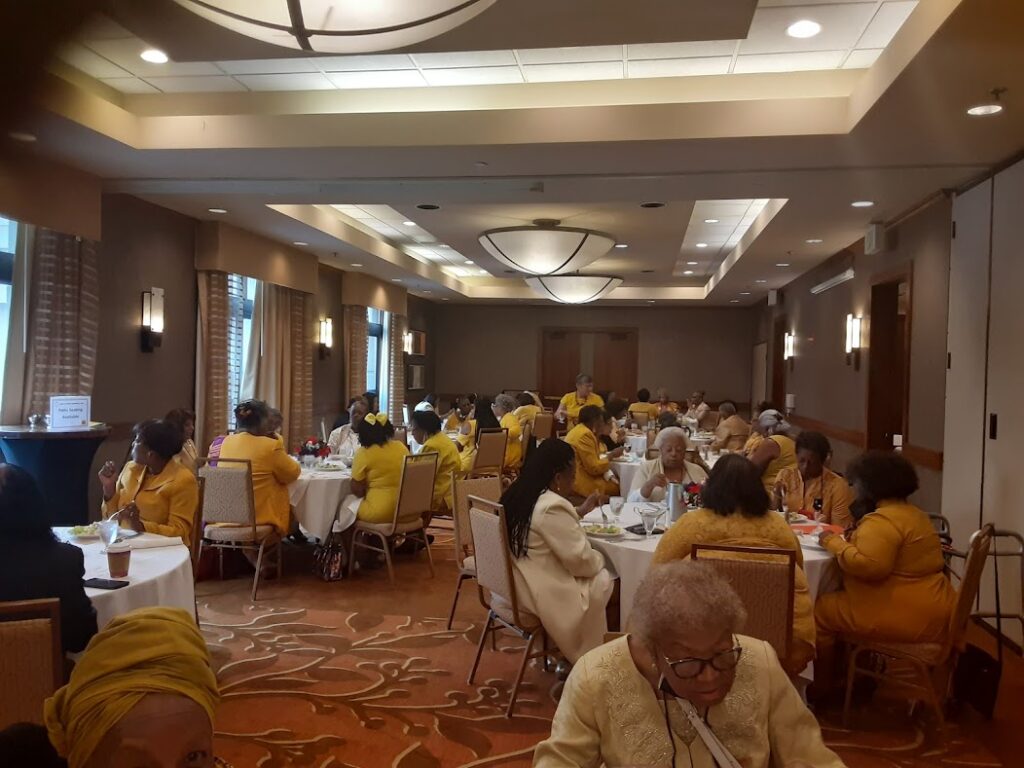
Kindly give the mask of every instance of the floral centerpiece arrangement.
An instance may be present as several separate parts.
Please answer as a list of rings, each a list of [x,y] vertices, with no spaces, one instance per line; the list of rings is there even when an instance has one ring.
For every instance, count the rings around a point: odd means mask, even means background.
[[[330,448],[327,443],[312,435],[304,441],[299,447],[299,455],[304,457],[308,456],[320,458],[327,458],[330,454]]]
[[[703,506],[702,499],[703,485],[695,482],[691,482],[684,487],[684,500],[688,508],[699,508]]]

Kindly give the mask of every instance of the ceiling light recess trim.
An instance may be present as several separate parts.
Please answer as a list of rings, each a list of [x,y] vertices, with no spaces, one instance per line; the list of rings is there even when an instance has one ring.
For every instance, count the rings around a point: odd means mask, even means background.
[[[232,0],[174,0],[180,5],[198,15],[232,31],[275,45],[300,50],[349,54],[399,49],[433,38],[458,27],[491,7],[497,0],[390,0],[386,2],[347,3],[341,13],[324,13],[326,4],[318,0],[258,0],[244,5]],[[246,12],[241,14],[234,9],[243,8]]]
[[[619,286],[623,281],[621,277],[602,275],[547,275],[527,278],[526,283],[537,293],[544,298],[563,304],[583,304],[595,301],[605,296]]]
[[[592,230],[560,226],[557,220],[537,219],[532,227],[510,227],[485,231],[479,237],[479,242],[488,253],[504,265],[511,267],[520,272],[533,275],[556,275],[577,271],[608,253],[616,243],[615,238],[608,234]]]
[[[855,272],[853,268],[849,268],[844,271],[812,287],[810,290],[811,294],[817,295],[829,290],[834,287],[853,279],[855,276]]]

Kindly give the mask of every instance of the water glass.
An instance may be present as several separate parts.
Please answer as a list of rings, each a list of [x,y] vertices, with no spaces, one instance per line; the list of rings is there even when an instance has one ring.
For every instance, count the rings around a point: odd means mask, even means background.
[[[620,520],[624,504],[624,497],[615,496],[610,498],[609,502],[612,515],[616,523]]]
[[[117,518],[100,521],[98,525],[98,531],[102,542],[108,547],[114,543],[118,536],[120,528]]]
[[[640,515],[647,539],[652,536],[658,520],[662,514],[661,510],[650,508],[644,508],[640,510]]]
[[[631,460],[632,446],[628,439],[627,439],[623,446],[623,455],[626,460]]]

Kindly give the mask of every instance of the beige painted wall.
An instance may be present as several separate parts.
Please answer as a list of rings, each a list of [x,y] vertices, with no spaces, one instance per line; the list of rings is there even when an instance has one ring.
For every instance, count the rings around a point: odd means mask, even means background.
[[[195,259],[196,269],[216,270],[243,275],[315,295],[318,290],[318,261],[315,255],[290,247],[248,231],[224,223],[207,221],[200,223]]]
[[[343,287],[342,300],[345,305],[355,305],[371,307],[404,316],[407,314],[407,291],[403,288],[384,282],[365,274],[347,271]]]
[[[495,306],[435,305],[435,339],[427,339],[435,362],[435,387],[441,393],[475,392],[492,393],[515,388],[536,388],[539,379],[538,362],[541,329],[545,327],[631,327],[639,330],[639,385],[653,390],[664,385],[679,399],[696,388],[705,388],[709,400],[733,399],[744,403],[750,399],[752,349],[758,313],[748,309],[690,308],[621,308],[545,306]]]
[[[0,156],[0,212],[9,218],[98,241],[101,234],[101,182],[99,178],[66,166],[25,153],[9,151]]]

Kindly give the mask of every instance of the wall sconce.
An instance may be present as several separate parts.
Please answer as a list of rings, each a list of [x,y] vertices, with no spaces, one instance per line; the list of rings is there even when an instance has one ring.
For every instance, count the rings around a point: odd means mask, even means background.
[[[413,350],[413,334],[410,332],[406,332],[403,337],[403,351],[407,354],[412,354]]]
[[[164,328],[164,292],[162,288],[153,287],[148,291],[142,291],[141,336],[141,348],[143,352],[151,352],[161,345]]]
[[[855,370],[859,370],[861,342],[862,318],[848,313],[846,320],[846,332],[845,349],[847,365],[853,364]]]
[[[330,350],[333,345],[333,322],[332,318],[328,317],[319,321],[319,355],[320,359],[324,359],[330,355]]]
[[[792,368],[795,355],[795,333],[786,332],[784,336],[783,360],[789,361],[790,367]]]

